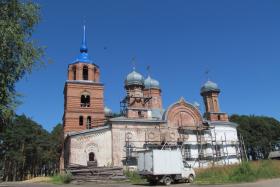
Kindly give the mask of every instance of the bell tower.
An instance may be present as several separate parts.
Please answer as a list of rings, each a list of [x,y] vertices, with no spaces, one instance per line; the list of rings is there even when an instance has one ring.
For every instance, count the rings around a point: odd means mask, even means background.
[[[72,64],[68,65],[68,78],[65,84],[64,91],[64,111],[63,122],[64,132],[75,132],[88,129],[103,125],[105,117],[104,114],[104,101],[103,97],[104,87],[102,83],[100,83],[100,71],[99,66],[93,63],[90,59],[88,53],[88,49],[86,43],[86,28],[84,25],[83,30],[83,37],[82,44],[80,48],[80,53],[76,60]]]
[[[207,120],[214,121],[228,121],[228,116],[226,113],[222,112],[220,112],[219,102],[218,98],[220,91],[217,84],[213,82],[208,80],[202,87],[201,90],[201,95],[203,98],[205,106],[205,116]]]

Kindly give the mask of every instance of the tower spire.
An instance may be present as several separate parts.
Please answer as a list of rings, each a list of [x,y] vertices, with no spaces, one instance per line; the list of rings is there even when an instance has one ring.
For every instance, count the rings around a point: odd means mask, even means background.
[[[80,48],[80,52],[83,53],[83,52],[87,53],[88,49],[86,43],[86,26],[84,23],[83,28],[83,37],[82,44]]]
[[[81,62],[90,63],[92,62],[89,57],[88,53],[88,49],[86,39],[86,26],[84,22],[83,29],[83,34],[82,43],[80,49],[80,53],[77,59],[76,58],[76,62]]]

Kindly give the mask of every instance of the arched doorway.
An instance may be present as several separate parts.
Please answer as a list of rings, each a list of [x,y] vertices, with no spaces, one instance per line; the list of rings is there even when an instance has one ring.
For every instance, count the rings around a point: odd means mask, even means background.
[[[89,157],[89,162],[88,160],[87,165],[93,167],[97,167],[98,165],[97,166],[97,161],[95,155],[95,153],[94,152],[90,152],[88,155]]]
[[[90,152],[89,155],[89,161],[95,161],[95,154],[92,152]]]

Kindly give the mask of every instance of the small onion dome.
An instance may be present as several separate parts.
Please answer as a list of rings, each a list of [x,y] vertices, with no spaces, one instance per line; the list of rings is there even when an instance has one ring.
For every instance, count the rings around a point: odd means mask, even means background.
[[[160,89],[160,86],[159,81],[156,80],[151,78],[149,75],[145,80],[144,82],[145,88],[146,89],[154,88],[159,89]]]
[[[106,117],[111,117],[112,115],[113,114],[111,109],[105,106],[104,111]]]
[[[220,89],[219,89],[217,84],[209,80],[202,86],[201,90],[201,94],[204,93],[213,91],[214,92],[220,92]]]
[[[137,85],[144,86],[144,79],[142,75],[134,70],[132,72],[127,75],[125,82],[125,86]]]

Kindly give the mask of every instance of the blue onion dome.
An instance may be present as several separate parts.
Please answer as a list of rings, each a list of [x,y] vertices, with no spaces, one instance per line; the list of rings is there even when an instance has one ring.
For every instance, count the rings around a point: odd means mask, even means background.
[[[220,89],[219,89],[217,84],[209,80],[202,86],[201,91],[201,93],[212,92],[210,91],[216,92],[220,92]]]
[[[160,86],[159,81],[156,80],[151,78],[149,75],[145,80],[144,82],[145,88],[146,89],[154,88],[159,89],[160,89]]]
[[[125,86],[136,85],[144,86],[144,79],[142,75],[134,70],[132,72],[127,75],[125,82]]]
[[[113,115],[113,113],[111,109],[105,106],[104,111],[106,117],[109,117]]]

